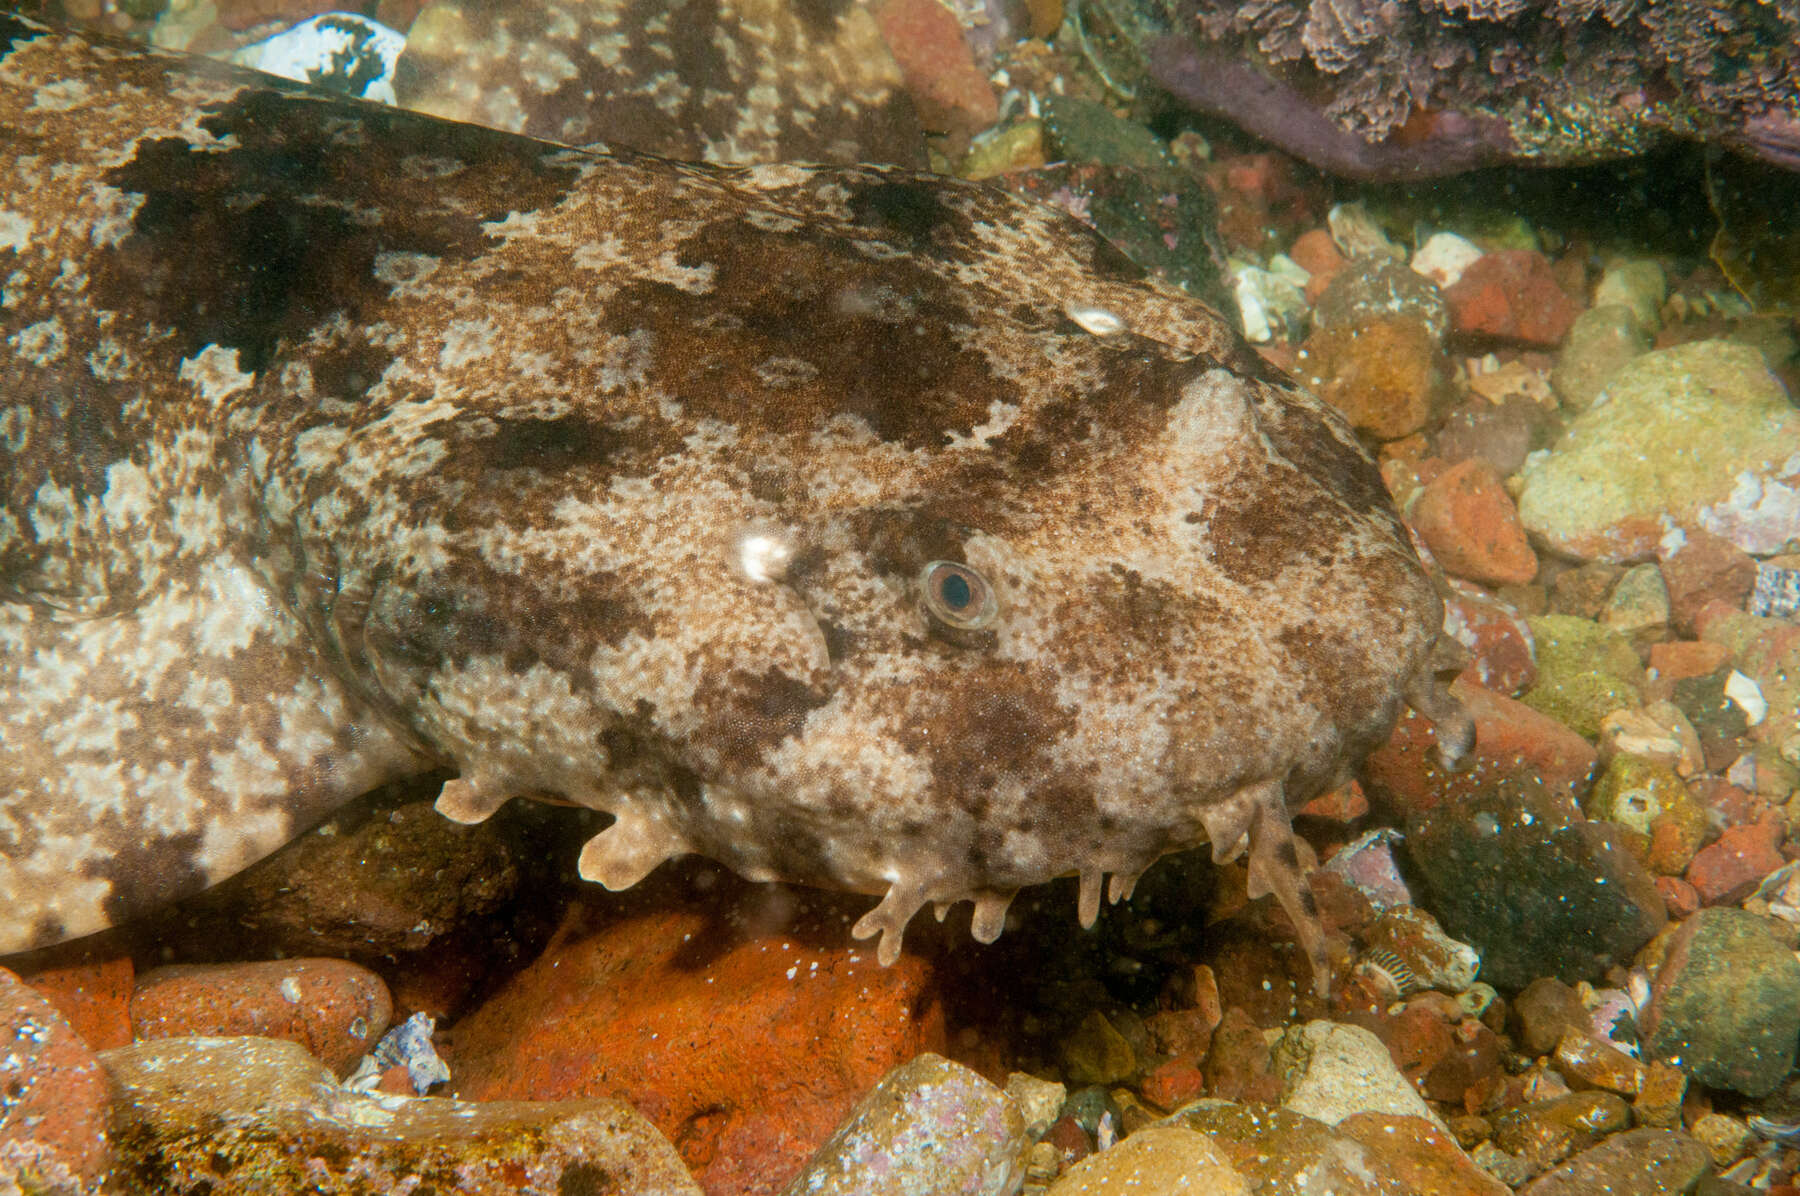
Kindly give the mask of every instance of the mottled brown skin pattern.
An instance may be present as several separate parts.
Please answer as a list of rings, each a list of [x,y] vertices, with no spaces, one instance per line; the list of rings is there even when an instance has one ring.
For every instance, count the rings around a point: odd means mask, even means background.
[[[1090,920],[1107,872],[1117,898],[1157,856],[1210,839],[1221,858],[1250,848],[1253,889],[1281,897],[1317,963],[1321,940],[1286,811],[1334,783],[1390,729],[1404,698],[1454,718],[1428,668],[1441,610],[1369,461],[1341,420],[1263,365],[1210,310],[1151,282],[1082,226],[989,188],[894,170],[698,166],[573,150],[411,114],[311,96],[263,77],[8,22],[0,62],[0,480],[0,952],[89,932],[228,876],[374,783],[449,765],[440,810],[478,820],[513,795],[555,796],[617,816],[583,851],[583,874],[621,888],[673,855],[698,851],[747,874],[884,895],[857,929],[890,958],[920,905],[974,899],[976,933],[991,939],[1017,889],[1076,872]],[[954,628],[920,594],[930,561],[965,564],[995,595],[991,622]]]
[[[574,0],[432,0],[415,20],[396,68],[395,90],[401,107],[575,145],[603,142],[688,160],[730,163],[785,161],[925,165],[925,138],[900,74],[868,6],[851,0]]]

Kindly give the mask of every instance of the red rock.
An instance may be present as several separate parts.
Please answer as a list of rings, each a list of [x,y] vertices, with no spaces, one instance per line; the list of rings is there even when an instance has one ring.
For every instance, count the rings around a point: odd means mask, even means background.
[[[1143,1080],[1140,1091],[1145,1100],[1166,1111],[1173,1110],[1199,1097],[1204,1091],[1205,1081],[1200,1069],[1191,1062],[1174,1058],[1152,1070]]]
[[[1414,818],[1447,801],[1463,800],[1489,788],[1495,776],[1525,771],[1541,779],[1548,788],[1574,792],[1586,784],[1598,759],[1593,746],[1562,724],[1517,701],[1460,678],[1450,686],[1476,722],[1476,743],[1466,767],[1448,774],[1437,760],[1434,731],[1426,720],[1410,711],[1401,719],[1388,743],[1371,755],[1364,766],[1363,782],[1372,802],[1405,818]]]
[[[298,959],[211,965],[177,965],[154,969],[140,978],[129,1005],[134,1036],[137,1041],[195,1035],[224,1036],[254,1035],[296,1042],[339,1075],[346,1074],[385,1032],[393,1012],[388,989],[380,977],[360,965],[332,959]]]
[[[95,1055],[49,1001],[10,972],[0,968],[0,1042],[7,1044],[0,1056],[0,1191],[75,1193],[95,1190],[110,1161],[105,1133],[108,1092],[105,1076]]]
[[[1354,426],[1381,440],[1399,439],[1417,431],[1427,423],[1435,401],[1442,392],[1447,374],[1441,354],[1424,321],[1412,316],[1391,316],[1321,327],[1305,340],[1299,372],[1302,382],[1344,414]]]
[[[96,1051],[128,1045],[132,1040],[129,1004],[134,982],[134,966],[128,954],[110,958],[46,968],[27,975],[25,980],[51,1003],[89,1047]]]
[[[1687,529],[1675,551],[1661,556],[1659,568],[1669,595],[1671,625],[1682,635],[1698,635],[1700,612],[1711,603],[1722,603],[1730,610],[1741,610],[1755,583],[1756,561],[1729,540],[1705,530]]]
[[[1464,582],[1453,582],[1451,594],[1446,598],[1446,628],[1474,657],[1462,674],[1471,682],[1513,698],[1536,682],[1537,670],[1531,634],[1521,614],[1508,603]]]
[[[845,931],[869,899],[741,882],[708,869],[709,890],[689,892],[682,871],[654,879],[621,896],[590,895],[573,904],[544,954],[453,1029],[447,1050],[459,1097],[478,1100],[626,1099],[668,1135],[705,1189],[719,1196],[753,1196],[778,1190],[887,1071],[923,1052],[945,1052],[945,1030],[931,962],[909,950],[889,969],[876,963],[874,947],[850,941]]]
[[[1701,905],[1699,895],[1694,886],[1679,877],[1671,876],[1656,876],[1655,883],[1658,891],[1662,894],[1669,917],[1673,921],[1680,921],[1694,913]]]
[[[1448,573],[1491,585],[1527,585],[1535,576],[1539,566],[1500,474],[1484,460],[1470,459],[1453,465],[1426,485],[1409,511],[1409,521]]]
[[[1514,249],[1489,252],[1466,268],[1457,282],[1443,292],[1451,311],[1453,330],[1459,334],[1493,337],[1552,348],[1563,339],[1579,310],[1558,284],[1551,263],[1536,251]]]
[[[1785,830],[1780,813],[1771,812],[1756,823],[1729,827],[1721,835],[1718,841],[1696,853],[1687,870],[1687,879],[1705,905],[1730,905],[1741,901],[1753,891],[1761,880],[1786,862],[1780,850]]]
[[[937,0],[886,0],[875,13],[883,38],[896,61],[926,130],[971,135],[993,125],[999,116],[998,101],[987,78],[976,63],[955,16]]]
[[[1093,1153],[1093,1144],[1087,1132],[1073,1115],[1067,1115],[1058,1119],[1043,1136],[1056,1150],[1062,1167],[1066,1168]]]
[[[1410,1002],[1397,1016],[1384,1019],[1381,1024],[1373,1028],[1386,1046],[1396,1065],[1417,1086],[1421,1085],[1424,1079],[1454,1048],[1454,1038],[1450,1028],[1430,1007]]]

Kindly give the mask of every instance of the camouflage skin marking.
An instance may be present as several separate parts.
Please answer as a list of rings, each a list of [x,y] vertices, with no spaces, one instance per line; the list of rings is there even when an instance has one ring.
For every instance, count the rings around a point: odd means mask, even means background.
[[[1466,746],[1470,725],[1429,671],[1442,613],[1372,465],[1340,419],[1260,362],[1212,311],[1149,281],[1091,233],[1059,215],[976,185],[882,168],[719,168],[567,149],[491,130],[315,96],[257,75],[8,22],[0,32],[0,484],[0,952],[84,934],[220,880],[378,781],[450,765],[439,809],[472,821],[515,795],[555,796],[616,816],[582,853],[582,874],[618,889],[680,852],[701,852],[743,873],[882,895],[855,930],[891,960],[920,905],[973,899],[977,935],[992,938],[1019,888],[1078,872],[1084,921],[1162,854],[1210,840],[1221,859],[1249,849],[1254,890],[1279,896],[1323,976],[1322,938],[1286,809],[1339,782],[1411,700]]]

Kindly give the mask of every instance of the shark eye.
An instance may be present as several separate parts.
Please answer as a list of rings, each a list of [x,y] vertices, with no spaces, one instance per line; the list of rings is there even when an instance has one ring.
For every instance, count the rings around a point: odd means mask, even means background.
[[[999,611],[994,589],[979,572],[963,564],[940,560],[928,563],[920,574],[920,589],[925,608],[930,616],[955,630],[983,630],[993,623]]]

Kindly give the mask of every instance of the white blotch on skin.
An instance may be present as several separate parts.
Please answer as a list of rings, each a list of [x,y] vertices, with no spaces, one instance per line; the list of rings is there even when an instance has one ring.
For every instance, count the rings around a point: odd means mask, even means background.
[[[491,356],[496,338],[496,328],[492,321],[480,319],[476,320],[461,320],[451,323],[445,332],[443,346],[439,356],[440,368],[453,369]]]
[[[21,329],[8,339],[18,356],[42,368],[62,359],[67,350],[67,335],[59,318],[52,317]]]
[[[239,370],[238,351],[213,344],[207,346],[192,358],[184,359],[179,367],[178,376],[182,381],[192,383],[207,402],[216,404],[253,384],[256,375]]]
[[[32,224],[29,219],[17,212],[7,209],[0,209],[0,250],[22,251],[29,247]]]

